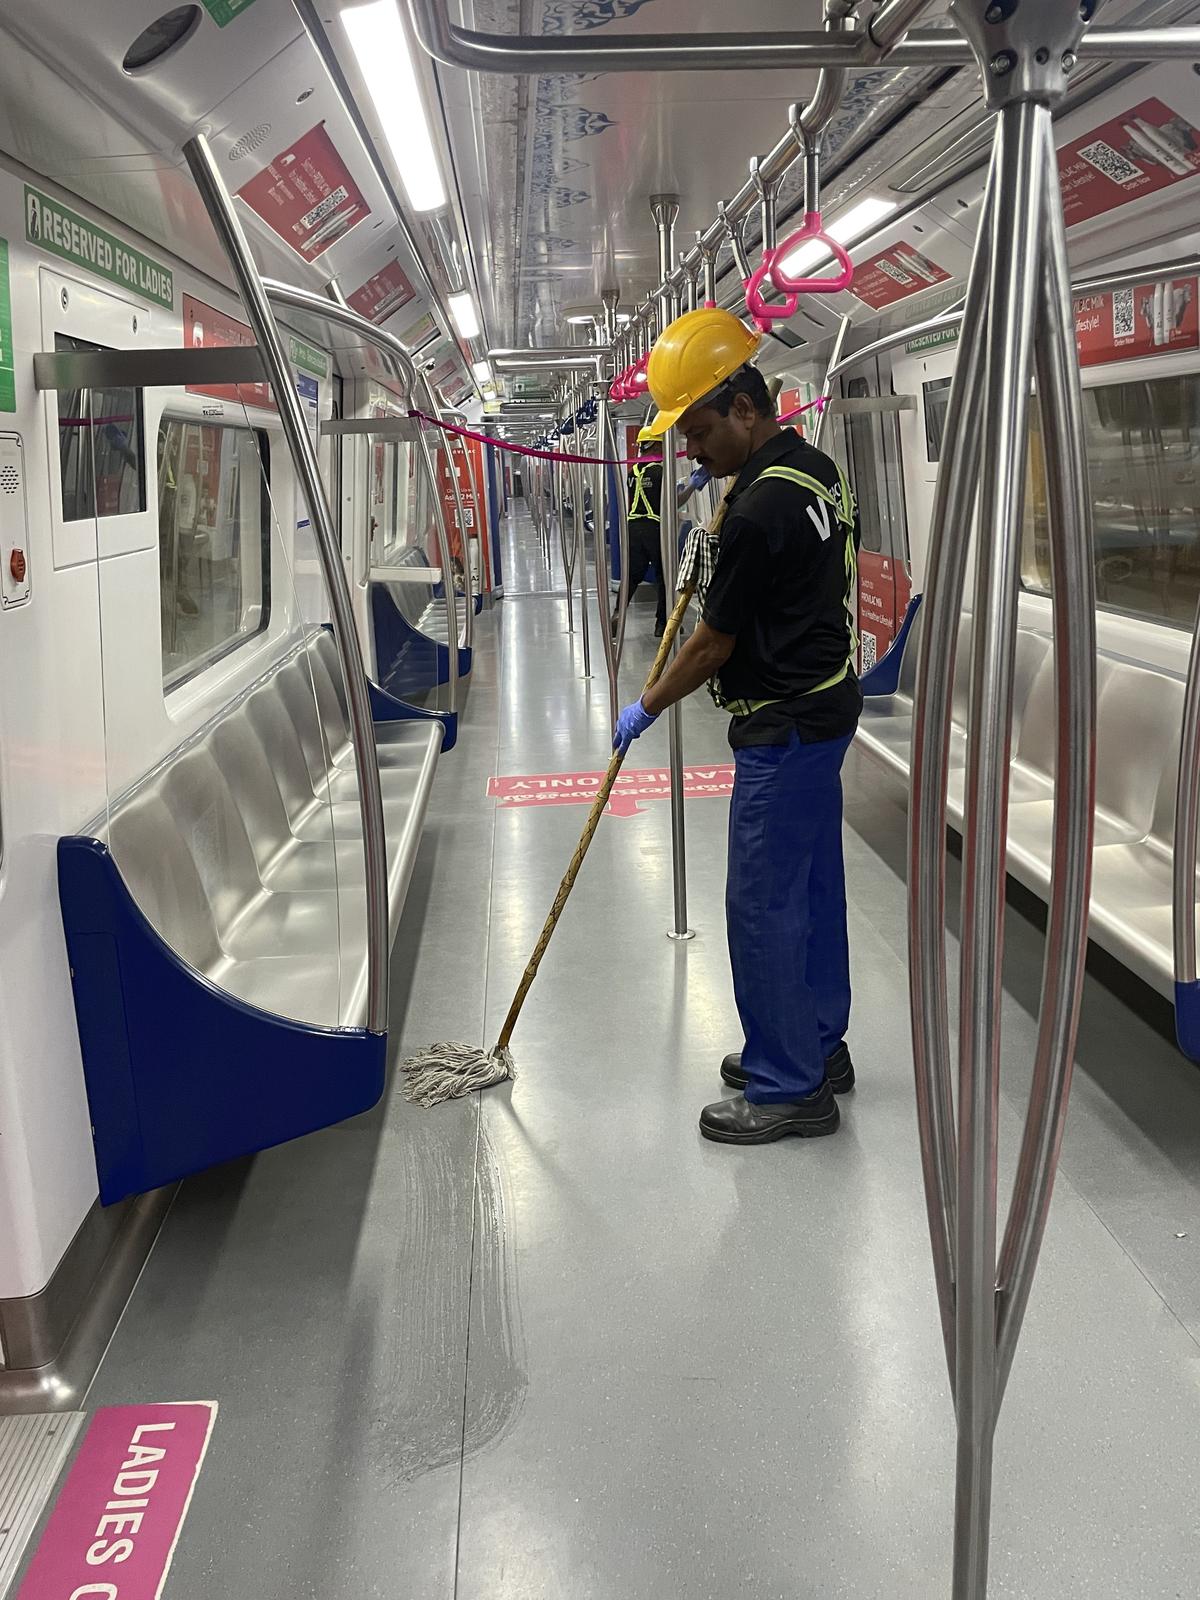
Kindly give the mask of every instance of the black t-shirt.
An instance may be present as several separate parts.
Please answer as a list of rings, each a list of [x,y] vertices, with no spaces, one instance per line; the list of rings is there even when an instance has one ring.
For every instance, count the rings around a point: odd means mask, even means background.
[[[644,487],[644,496],[638,496],[636,488],[637,478],[633,469],[629,472],[627,479],[629,512],[630,520],[641,520],[647,517],[642,500],[647,501],[656,517],[660,516],[663,475],[663,467],[661,461],[653,461],[639,467]],[[634,511],[635,496],[639,503],[638,511]]]
[[[720,532],[716,565],[704,604],[704,620],[716,631],[735,636],[735,646],[719,675],[722,693],[729,701],[773,701],[755,713],[731,718],[730,742],[733,747],[787,743],[793,731],[806,743],[845,737],[854,731],[863,702],[852,664],[840,682],[827,689],[810,692],[846,667],[852,643],[847,555],[848,530],[833,507],[809,489],[783,479],[758,479],[765,468],[778,465],[798,470],[825,486],[840,504],[842,485],[835,463],[789,428],[772,437],[752,455],[730,491]]]

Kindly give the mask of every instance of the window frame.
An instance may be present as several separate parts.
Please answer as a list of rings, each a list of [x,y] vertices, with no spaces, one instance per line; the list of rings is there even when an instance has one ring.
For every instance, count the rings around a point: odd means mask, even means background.
[[[267,428],[244,417],[240,419],[195,414],[192,410],[175,409],[168,404],[158,413],[155,436],[156,490],[162,487],[156,482],[162,466],[158,459],[158,442],[164,430],[173,424],[239,432],[249,435],[254,441],[260,467],[259,490],[261,600],[257,624],[253,630],[239,633],[168,677],[162,660],[163,640],[160,630],[160,662],[164,701],[173,696],[243,648],[261,641],[271,627],[273,587],[272,583],[273,501],[271,491],[271,438]],[[161,560],[162,528],[158,515],[157,500],[154,512],[157,534],[154,549]],[[159,569],[160,629],[161,630],[162,573]]]
[[[1200,386],[1200,354],[1195,350],[1183,350],[1173,354],[1145,357],[1082,368],[1081,387],[1084,393],[1095,388],[1147,384],[1159,379],[1190,379]],[[1096,598],[1096,609],[1099,614],[1139,628],[1163,630],[1176,637],[1187,637],[1195,630],[1194,617],[1178,621],[1163,615],[1153,615]],[[1020,593],[1040,602],[1052,603],[1051,590],[1027,578],[1024,554],[1024,525],[1019,576]],[[1031,385],[1032,412],[1036,413],[1038,403],[1035,385]],[[1026,497],[1032,492],[1031,482],[1027,481]],[[1095,557],[1095,546],[1093,541],[1093,570]]]
[[[108,388],[94,386],[57,392],[57,447],[60,518],[65,528],[87,523],[95,525],[118,518],[144,515],[149,506],[146,440],[146,413],[144,391],[138,386],[120,385]],[[97,419],[94,412],[94,395],[128,392],[136,413],[138,505],[105,511],[100,508],[96,467],[96,439]],[[78,398],[78,409],[72,418],[77,424],[75,438],[81,442],[86,438],[88,445],[86,482],[91,508],[74,515],[67,514],[67,490],[63,452],[63,402],[67,394]],[[56,353],[115,353],[115,347],[56,329],[54,343]],[[80,455],[76,470],[76,492],[79,487],[78,469],[84,458]]]

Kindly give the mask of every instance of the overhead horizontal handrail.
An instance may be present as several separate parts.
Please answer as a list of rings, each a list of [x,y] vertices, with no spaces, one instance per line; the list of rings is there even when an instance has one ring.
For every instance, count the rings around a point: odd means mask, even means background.
[[[599,372],[611,352],[611,347],[606,344],[587,347],[578,346],[504,349],[489,349],[488,358],[498,372],[515,373],[549,370],[562,371],[572,370]]]
[[[890,17],[905,19],[927,8],[928,0],[902,0],[882,7],[866,30],[840,37],[817,31],[773,32],[718,32],[682,38],[676,34],[652,33],[579,42],[574,35],[501,34],[465,28],[450,22],[446,0],[409,0],[409,11],[422,48],[443,64],[478,72],[539,76],[551,73],[594,72],[663,72],[709,70],[782,70],[866,67],[885,59],[895,65],[949,67],[974,63],[968,43],[954,31],[909,28],[906,20],[893,24]],[[1149,29],[1098,29],[1080,42],[1079,59],[1152,61],[1200,55],[1200,27],[1180,26]]]

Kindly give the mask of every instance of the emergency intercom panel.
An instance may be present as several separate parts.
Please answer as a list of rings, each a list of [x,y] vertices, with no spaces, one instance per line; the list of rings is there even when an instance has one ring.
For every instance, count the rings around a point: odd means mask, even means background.
[[[0,434],[0,605],[7,610],[30,600],[31,590],[26,483],[21,437],[15,434]]]

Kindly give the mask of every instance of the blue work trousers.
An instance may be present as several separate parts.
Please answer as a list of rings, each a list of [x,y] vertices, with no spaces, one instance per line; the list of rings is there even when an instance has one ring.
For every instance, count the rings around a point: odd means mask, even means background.
[[[793,1101],[816,1091],[825,1076],[825,1059],[837,1049],[847,1029],[851,1004],[842,829],[841,769],[851,738],[803,744],[795,734],[786,746],[753,746],[735,751],[735,781],[731,803],[726,907],[728,938],[736,1001],[744,1033],[742,1064],[749,1077],[746,1099],[761,1104]]]

